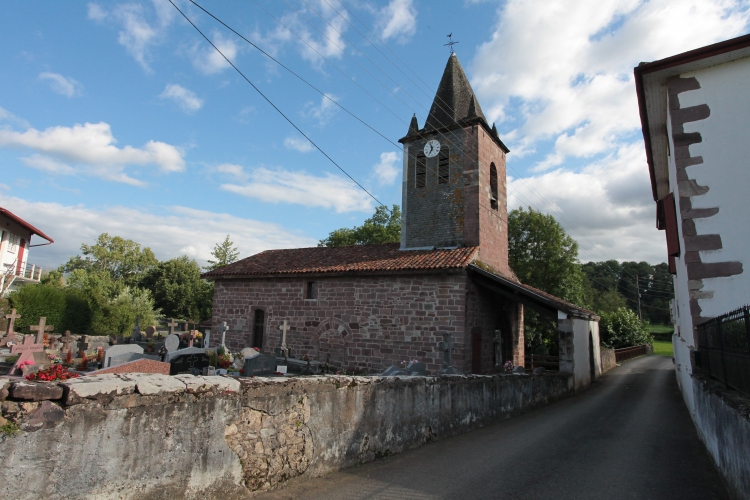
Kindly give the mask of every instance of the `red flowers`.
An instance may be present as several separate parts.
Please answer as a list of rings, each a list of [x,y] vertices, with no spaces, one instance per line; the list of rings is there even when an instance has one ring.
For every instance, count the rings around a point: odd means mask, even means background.
[[[60,364],[51,366],[48,368],[28,375],[26,379],[30,381],[36,380],[39,381],[49,381],[66,380],[79,377],[79,373],[74,373],[69,371]]]

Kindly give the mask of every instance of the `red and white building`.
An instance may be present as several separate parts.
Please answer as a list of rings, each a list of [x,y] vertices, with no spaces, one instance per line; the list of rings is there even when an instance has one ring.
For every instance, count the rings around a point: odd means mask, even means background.
[[[29,263],[29,251],[31,247],[52,244],[53,240],[35,227],[8,210],[0,207],[0,295],[6,295],[20,286],[39,282],[42,274],[42,268]],[[31,245],[31,239],[34,234],[47,241],[45,243]]]

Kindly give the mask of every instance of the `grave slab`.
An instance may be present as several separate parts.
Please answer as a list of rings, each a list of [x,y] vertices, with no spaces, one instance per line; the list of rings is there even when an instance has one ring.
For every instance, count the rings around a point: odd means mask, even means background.
[[[196,349],[201,352],[183,352],[177,356],[171,357],[170,362],[171,367],[170,372],[171,375],[176,375],[182,373],[189,373],[193,370],[196,370],[200,373],[204,367],[208,367],[210,362],[208,356],[202,349],[192,348],[188,348],[181,351],[187,351],[192,349]]]
[[[135,361],[141,359],[148,359],[156,361],[161,361],[160,357],[155,355],[150,355],[142,353],[134,352],[126,352],[126,353],[111,357],[109,361],[109,365],[103,365],[108,368],[117,366],[128,362]]]
[[[181,349],[172,352],[168,352],[164,360],[166,362],[170,362],[177,357],[189,354],[205,354],[205,349],[194,347],[189,347]]]
[[[110,362],[113,357],[120,356],[124,354],[131,353],[143,354],[144,352],[143,348],[136,344],[118,344],[108,348],[104,354],[103,367],[106,368],[113,366]]]
[[[272,374],[276,372],[277,361],[275,356],[272,356],[264,354],[260,354],[257,356],[245,360],[244,371],[244,376],[252,376]]]
[[[90,373],[87,377],[95,375],[112,374],[137,373],[155,373],[169,375],[170,367],[169,363],[164,363],[158,360],[146,359],[140,359],[128,362],[108,368],[106,368]]]

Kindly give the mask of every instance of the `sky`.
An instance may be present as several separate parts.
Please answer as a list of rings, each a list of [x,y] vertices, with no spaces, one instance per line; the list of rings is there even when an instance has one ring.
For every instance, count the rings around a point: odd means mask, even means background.
[[[173,1],[244,76],[239,75],[168,0],[52,2],[33,0],[0,3],[0,36],[0,204],[54,238],[55,244],[31,249],[29,263],[55,268],[105,232],[131,239],[151,248],[160,260],[187,254],[203,265],[228,233],[243,258],[267,249],[314,246],[334,229],[362,224],[378,204],[401,204],[401,152],[397,140],[405,135],[413,113],[422,127],[449,55],[448,33],[488,120],[495,123],[510,152],[507,158],[509,208],[531,207],[553,215],[579,244],[581,261],[612,259],[663,262],[666,254],[665,235],[657,230],[633,79],[633,66],[748,33],[750,0],[728,0],[197,0],[198,4],[239,33],[242,39],[188,0]]]

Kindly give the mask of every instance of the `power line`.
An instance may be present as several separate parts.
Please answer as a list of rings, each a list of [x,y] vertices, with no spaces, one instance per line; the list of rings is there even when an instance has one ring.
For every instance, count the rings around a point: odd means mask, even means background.
[[[178,11],[195,29],[242,77],[269,104],[291,125],[302,135],[322,154],[335,166],[375,201],[380,206],[385,206],[387,211],[389,208],[382,203],[371,193],[358,182],[309,137],[282,111],[232,62],[188,17],[172,0],[168,0]]]

